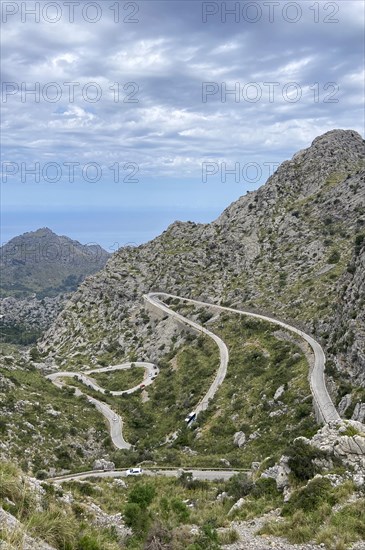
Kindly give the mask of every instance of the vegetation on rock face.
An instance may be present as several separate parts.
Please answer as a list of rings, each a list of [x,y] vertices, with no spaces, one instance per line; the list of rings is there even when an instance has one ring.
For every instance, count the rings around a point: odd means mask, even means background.
[[[292,494],[288,502],[284,504],[281,514],[285,517],[284,521],[268,524],[260,532],[278,536],[285,536],[291,543],[307,543],[314,540],[317,544],[323,544],[329,550],[336,550],[348,548],[350,543],[365,539],[365,501],[362,497],[350,503],[345,503],[353,493],[353,487],[351,482],[346,482],[336,488],[332,487],[329,479],[319,477],[312,480],[304,487],[299,489]]]
[[[310,148],[295,155],[291,161],[284,162],[264,186],[229,206],[217,220],[210,224],[174,223],[159,237],[149,243],[135,248],[127,247],[118,251],[101,272],[83,284],[40,345],[42,351],[57,355],[60,363],[76,351],[87,361],[95,361],[100,353],[112,342],[118,341],[126,357],[157,361],[163,354],[162,345],[170,346],[172,333],[166,330],[169,321],[162,320],[154,331],[144,311],[142,295],[151,290],[161,290],[183,296],[215,301],[243,308],[254,308],[305,325],[308,331],[321,338],[337,372],[349,372],[353,381],[363,385],[365,360],[362,343],[364,322],[362,304],[364,291],[364,244],[362,238],[365,222],[364,140],[354,131],[333,131],[317,138]]]
[[[122,529],[113,528],[112,517],[104,526],[100,522],[101,513],[84,497],[76,500],[71,494],[65,492],[59,487],[27,478],[11,464],[0,462],[0,508],[14,516],[19,522],[15,529],[2,518],[2,524],[0,530],[0,541],[15,545],[16,548],[23,548],[22,542],[25,535],[32,538],[28,543],[31,548],[37,547],[42,542],[46,542],[53,548],[57,550],[116,550],[122,548],[121,544],[127,533],[122,533]]]
[[[17,544],[26,530],[30,536],[42,538],[58,550],[115,550],[122,547],[138,550],[195,550],[216,549],[239,536],[231,528],[230,520],[249,520],[280,508],[282,517],[264,526],[262,532],[288,537],[293,542],[317,541],[330,550],[343,550],[350,542],[365,538],[364,500],[334,457],[313,448],[297,436],[311,437],[316,430],[304,343],[270,324],[231,314],[220,314],[170,299],[168,304],[179,312],[209,327],[225,341],[231,354],[226,379],[206,410],[188,430],[183,420],[209,388],[219,364],[218,350],[210,338],[195,335],[166,316],[157,320],[144,306],[141,295],[153,289],[184,296],[271,313],[306,328],[320,338],[328,355],[327,370],[337,402],[346,395],[353,399],[344,412],[348,418],[364,399],[365,255],[365,214],[364,141],[354,132],[334,131],[316,139],[312,146],[281,166],[264,187],[232,204],[213,224],[175,223],[151,243],[118,251],[100,273],[84,281],[41,342],[30,350],[30,359],[13,346],[3,346],[0,377],[2,455],[38,477],[28,481],[14,465],[0,464],[0,506],[21,522],[17,529],[2,528],[0,539]],[[96,457],[112,459],[119,468],[150,461],[169,466],[251,468],[251,476],[243,472],[225,483],[200,482],[187,473],[176,479],[128,479],[126,485],[117,481],[69,482],[62,489],[41,481],[52,471],[88,469]],[[95,392],[70,378],[62,391],[43,377],[52,365],[69,371],[110,365],[128,360],[157,362],[161,371],[152,385],[142,392],[116,397]],[[84,397],[76,398],[72,384],[107,403],[123,417],[125,437],[134,445],[130,451],[114,451],[105,421]],[[118,390],[141,381],[142,369],[93,375],[99,384],[109,390]],[[289,467],[290,493],[278,491],[274,478],[260,478],[265,468],[274,468],[284,453]],[[5,337],[27,345],[34,341],[37,322],[19,340],[20,320],[6,325]],[[79,281],[65,277],[51,292],[74,285]],[[177,440],[165,445],[166,436],[178,430]],[[350,425],[344,436],[358,435]],[[244,499],[241,507],[231,508],[237,499]],[[25,292],[20,280],[15,290]],[[110,524],[103,513],[113,518]]]
[[[347,481],[334,488],[328,479],[319,477],[300,487],[292,493],[288,502],[283,505],[283,496],[276,488],[274,480],[261,478],[251,479],[241,473],[227,482],[191,482],[186,474],[178,479],[160,477],[120,480],[95,478],[92,483],[83,481],[65,482],[60,486],[29,479],[13,465],[0,461],[0,514],[3,510],[21,522],[13,529],[3,520],[0,532],[0,541],[19,545],[25,534],[39,541],[45,541],[57,550],[115,550],[125,548],[141,550],[163,547],[167,550],[218,550],[224,544],[236,542],[239,534],[231,527],[231,521],[248,520],[282,507],[282,517],[262,528],[262,533],[288,537],[292,542],[307,542],[314,539],[330,550],[348,547],[349,543],[365,537],[364,500],[357,497],[352,484]],[[232,505],[239,497],[245,497],[242,506],[231,512]]]
[[[25,470],[34,474],[45,469],[53,468],[59,471],[65,469],[81,469],[92,464],[92,460],[113,451],[106,424],[100,414],[84,398],[74,399],[73,390],[56,388],[48,379],[31,364],[24,360],[15,349],[9,346],[4,346],[0,358],[0,431],[2,446],[0,451],[2,457],[16,461]]]
[[[130,369],[117,371],[113,371],[109,373],[94,373],[90,375],[97,383],[100,387],[106,390],[113,391],[118,391],[127,390],[136,386],[142,383],[144,376],[144,369],[139,367],[133,367]]]
[[[290,444],[286,450],[285,454],[289,457],[288,464],[294,478],[298,481],[304,481],[313,478],[321,469],[317,462],[316,464],[315,460],[328,459],[328,455],[325,452],[315,448],[299,439]]]
[[[222,484],[200,483],[197,488],[186,488],[180,480],[159,478],[149,481],[129,479],[127,483],[112,479],[96,480],[92,483],[84,482],[67,482],[61,487],[26,478],[18,469],[8,463],[0,463],[0,506],[20,521],[16,534],[3,523],[0,533],[0,541],[11,542],[16,535],[20,541],[25,531],[28,536],[50,543],[56,550],[103,550],[156,548],[148,545],[153,541],[169,543],[165,548],[177,550],[214,548],[205,543],[214,540],[215,548],[220,548],[216,529],[227,525],[226,517],[230,502],[218,502],[212,506],[217,490]],[[201,531],[195,535],[191,533],[191,524],[200,527]],[[230,529],[230,538],[235,536]]]

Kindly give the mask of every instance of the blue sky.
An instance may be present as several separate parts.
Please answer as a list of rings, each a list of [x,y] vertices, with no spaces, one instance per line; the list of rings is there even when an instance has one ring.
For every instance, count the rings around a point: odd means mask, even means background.
[[[362,1],[201,2],[197,0],[116,2],[80,0],[73,5],[73,19],[65,1],[39,2],[39,13],[30,13],[36,3],[28,0],[26,12],[22,2],[2,2],[2,183],[2,244],[17,234],[45,226],[85,243],[98,242],[111,251],[117,246],[148,241],[176,219],[206,222],[215,218],[233,200],[264,183],[275,166],[309,144],[316,136],[334,128],[351,128],[364,134],[364,50],[363,41],[364,5]]]

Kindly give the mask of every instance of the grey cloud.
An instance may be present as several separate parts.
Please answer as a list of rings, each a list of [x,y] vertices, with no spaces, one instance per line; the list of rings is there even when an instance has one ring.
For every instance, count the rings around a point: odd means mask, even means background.
[[[335,127],[350,127],[362,131],[362,120],[358,105],[362,90],[361,78],[356,78],[363,67],[362,36],[355,4],[340,2],[340,24],[314,24],[306,2],[303,19],[295,24],[288,24],[279,17],[273,23],[263,20],[256,24],[221,23],[219,17],[202,24],[200,2],[140,2],[140,23],[116,25],[107,16],[94,26],[79,20],[74,24],[24,24],[14,21],[4,27],[4,35],[7,41],[3,51],[5,81],[35,83],[76,81],[82,84],[92,81],[99,82],[103,92],[102,100],[92,105],[78,95],[74,104],[70,106],[65,89],[61,102],[54,104],[45,101],[20,103],[19,96],[8,98],[4,111],[7,136],[4,141],[4,158],[33,162],[38,159],[107,159],[111,162],[127,157],[141,163],[148,172],[148,162],[155,174],[166,174],[166,166],[179,159],[179,178],[185,169],[199,174],[199,162],[210,156],[228,159],[232,162],[240,155],[275,154],[282,160],[288,153],[305,145],[319,133]],[[280,82],[279,90],[273,103],[269,101],[267,89],[263,87],[264,96],[257,104],[242,100],[236,104],[230,97],[222,104],[218,94],[202,104],[202,81],[240,83],[256,82],[262,87],[264,82]],[[109,86],[114,82],[123,83],[134,80],[139,86],[139,104],[114,103]],[[302,87],[303,98],[295,104],[283,100],[281,87],[294,80]],[[326,103],[324,85],[331,80],[339,85],[338,103]],[[318,81],[320,88],[320,100],[314,103],[312,87]]]

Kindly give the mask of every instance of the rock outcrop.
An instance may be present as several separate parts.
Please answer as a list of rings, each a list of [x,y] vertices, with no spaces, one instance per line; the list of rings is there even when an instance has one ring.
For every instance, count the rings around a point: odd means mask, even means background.
[[[266,478],[270,478],[274,479],[279,490],[284,490],[289,484],[289,480],[290,468],[288,464],[289,457],[283,455],[277,464],[267,469],[262,473],[261,477]]]
[[[115,469],[115,463],[104,459],[99,459],[93,462],[93,470],[98,470],[111,471]]]
[[[234,433],[234,437],[233,440],[234,444],[240,448],[243,447],[246,441],[246,438],[245,434],[241,431]]]
[[[52,546],[48,545],[46,542],[38,540],[30,536],[25,532],[21,535],[23,528],[22,524],[12,515],[0,507],[0,522],[1,528],[5,530],[10,533],[16,533],[17,545],[17,550],[57,550]],[[11,550],[16,547],[11,545],[7,546],[5,542],[1,547],[2,548]]]
[[[363,423],[365,422],[365,403],[359,403],[361,402],[357,403],[353,412],[352,419],[353,420]]]
[[[365,476],[365,424],[351,420],[345,420],[338,423],[329,424],[324,426],[308,441],[311,445],[329,453],[333,453],[335,457],[339,458],[345,464],[352,467],[356,473]]]

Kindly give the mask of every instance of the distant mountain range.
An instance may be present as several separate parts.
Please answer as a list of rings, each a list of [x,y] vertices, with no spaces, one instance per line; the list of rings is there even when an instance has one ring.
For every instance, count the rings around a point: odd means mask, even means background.
[[[84,245],[65,236],[59,236],[46,227],[33,232],[28,232],[12,239],[0,248],[1,283],[0,288],[1,297],[12,296],[18,298],[26,298],[34,295],[38,298],[53,297],[63,293],[73,292],[86,277],[100,270],[105,264],[110,254],[98,245]]]

